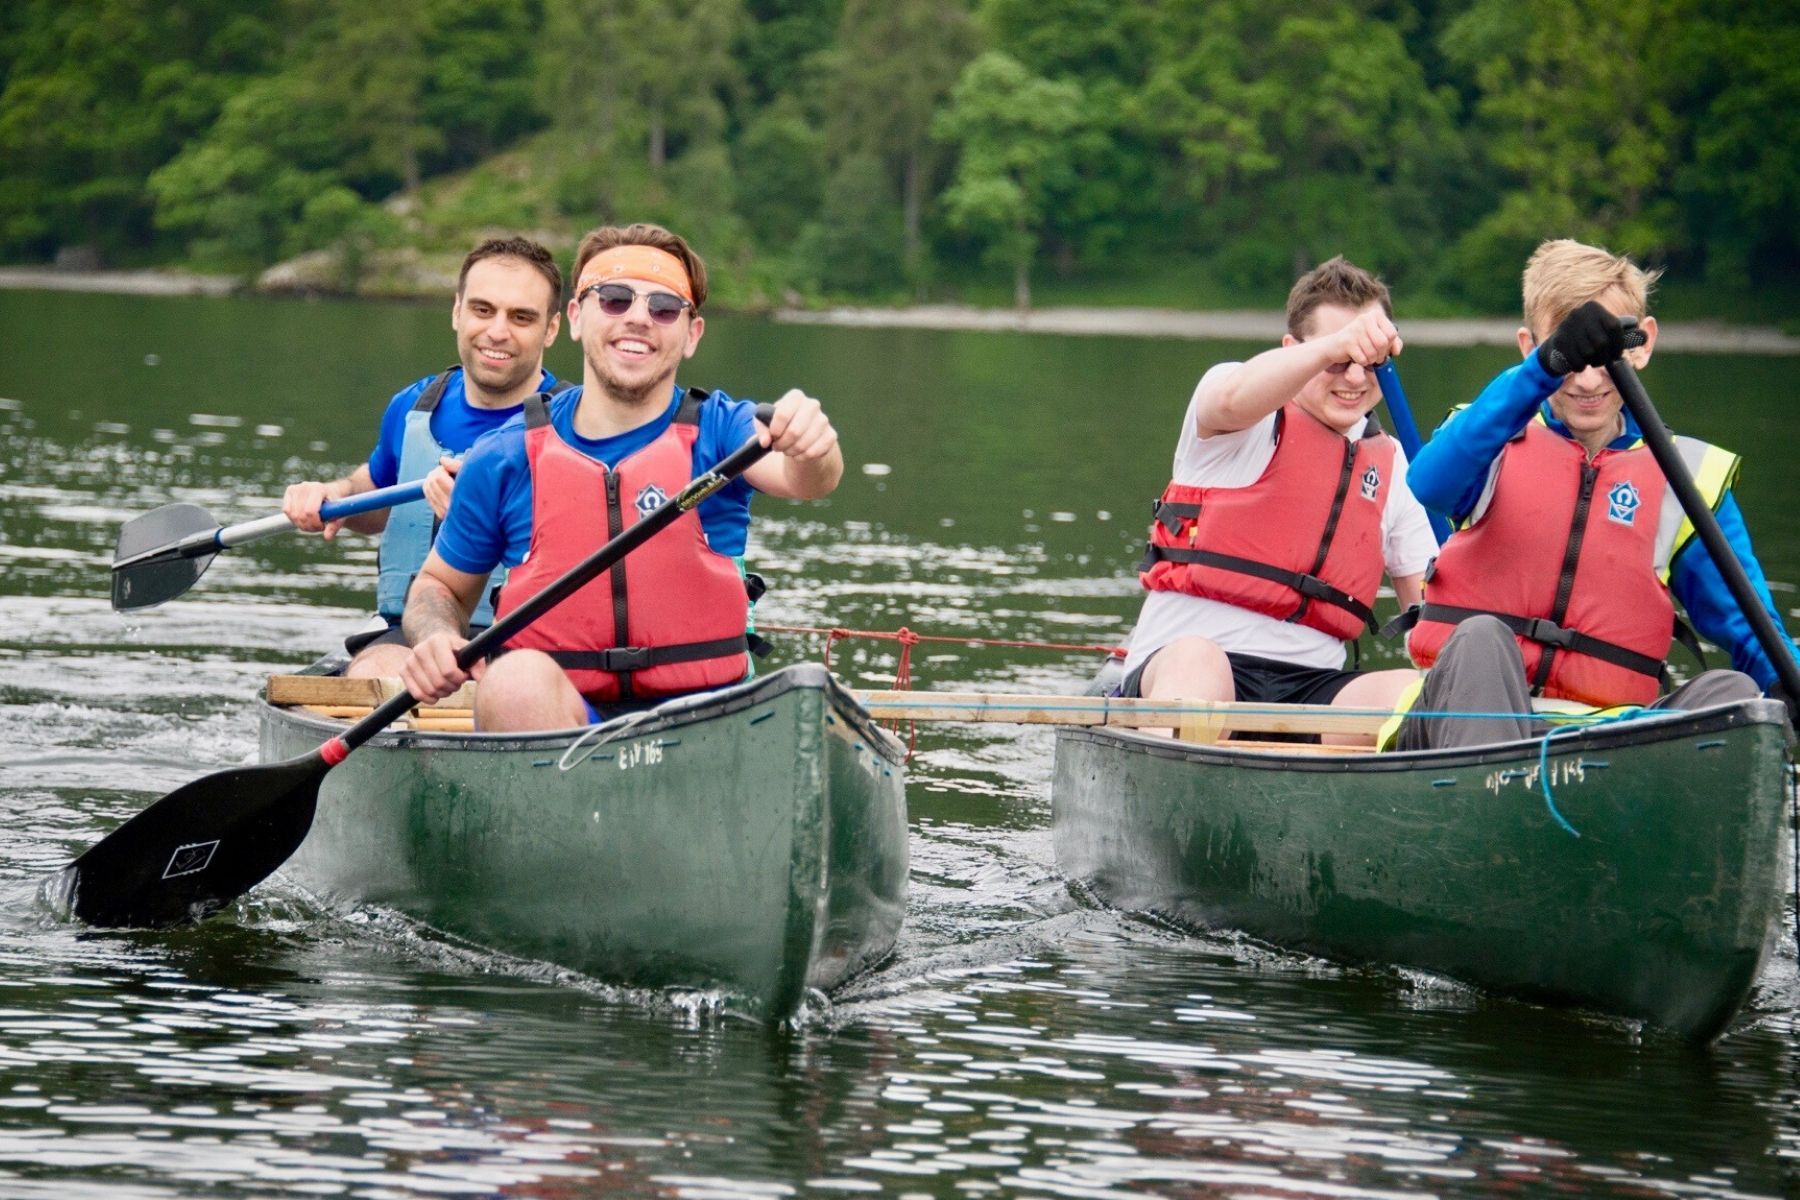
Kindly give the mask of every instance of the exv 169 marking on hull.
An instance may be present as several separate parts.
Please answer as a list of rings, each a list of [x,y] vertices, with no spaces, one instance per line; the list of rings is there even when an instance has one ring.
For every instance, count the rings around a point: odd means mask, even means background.
[[[620,748],[617,755],[617,764],[621,771],[642,767],[656,766],[662,763],[664,755],[664,747],[661,741],[646,743],[633,743]]]

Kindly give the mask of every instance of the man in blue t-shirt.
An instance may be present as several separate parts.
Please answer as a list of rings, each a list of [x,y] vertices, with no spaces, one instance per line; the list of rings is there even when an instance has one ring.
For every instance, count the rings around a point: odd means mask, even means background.
[[[451,313],[460,365],[414,382],[391,399],[382,418],[378,441],[367,462],[343,478],[327,482],[307,481],[288,487],[282,510],[298,529],[332,538],[341,527],[364,533],[383,532],[376,606],[386,625],[345,640],[352,657],[346,676],[395,676],[411,652],[399,624],[409,586],[423,562],[448,507],[462,455],[480,436],[516,417],[527,394],[555,389],[556,381],[542,366],[542,356],[559,332],[562,276],[550,252],[532,240],[517,237],[489,239],[476,247],[463,262]],[[324,502],[423,478],[428,506],[416,503],[329,522],[320,519]],[[484,599],[473,616],[478,626],[491,623],[491,605]]]
[[[696,527],[687,516],[649,541],[622,564],[548,612],[508,642],[508,651],[477,668],[476,724],[484,732],[568,728],[596,720],[597,704],[646,700],[732,682],[744,674],[745,595],[734,559],[745,550],[751,491],[795,499],[821,498],[836,488],[844,468],[835,430],[816,400],[793,388],[780,398],[766,430],[753,423],[751,402],[676,387],[676,369],[700,344],[707,285],[704,264],[682,238],[655,225],[592,230],[577,248],[568,322],[583,351],[583,385],[540,403],[481,440],[466,458],[442,531],[408,595],[403,628],[414,650],[399,674],[413,695],[429,702],[447,695],[469,678],[454,662],[489,573],[501,566],[516,568],[499,601],[504,613],[754,435],[774,451],[698,507]]]

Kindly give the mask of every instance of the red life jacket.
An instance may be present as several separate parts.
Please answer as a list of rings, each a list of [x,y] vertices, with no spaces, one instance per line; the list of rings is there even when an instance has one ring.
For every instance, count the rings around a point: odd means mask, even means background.
[[[1427,580],[1425,602],[1406,643],[1416,665],[1431,665],[1457,623],[1479,613],[1496,616],[1516,632],[1532,693],[1601,706],[1648,703],[1657,696],[1675,625],[1673,599],[1658,573],[1658,532],[1667,490],[1664,478],[1648,447],[1600,451],[1590,462],[1583,446],[1535,419],[1504,448],[1490,504],[1475,524],[1458,532],[1445,544]]]
[[[1277,446],[1261,477],[1244,488],[1169,484],[1157,503],[1139,579],[1147,589],[1177,591],[1226,603],[1320,630],[1346,642],[1376,627],[1372,607],[1383,570],[1381,523],[1394,470],[1394,442],[1377,430],[1351,441],[1290,401],[1276,416]]]
[[[689,511],[508,641],[508,647],[547,651],[584,696],[595,701],[630,700],[674,695],[739,682],[747,673],[748,597],[735,560],[709,548],[697,510]],[[555,432],[541,396],[525,400],[525,447],[533,484],[533,525],[528,557],[509,574],[496,606],[497,620],[517,608],[643,514],[690,483],[701,392],[689,391],[669,426],[652,442],[621,460],[613,471],[570,446]]]

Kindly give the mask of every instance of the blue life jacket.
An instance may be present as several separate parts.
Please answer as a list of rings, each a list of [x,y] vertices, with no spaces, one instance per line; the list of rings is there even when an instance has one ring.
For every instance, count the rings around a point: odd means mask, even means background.
[[[377,611],[391,623],[400,621],[410,586],[432,547],[440,522],[428,503],[420,502],[392,508],[379,545]],[[456,366],[435,376],[406,415],[395,482],[399,484],[425,478],[447,452],[432,435],[430,422]],[[469,625],[475,629],[493,622],[493,599],[506,578],[507,567],[498,566],[483,586],[481,596]],[[564,382],[545,393],[552,396],[574,385]]]

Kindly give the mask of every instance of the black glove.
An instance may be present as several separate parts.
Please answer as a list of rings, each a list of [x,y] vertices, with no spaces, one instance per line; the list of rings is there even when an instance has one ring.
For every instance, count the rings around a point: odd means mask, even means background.
[[[1547,373],[1559,376],[1593,366],[1602,367],[1620,358],[1626,347],[1626,336],[1621,320],[1596,301],[1589,301],[1572,311],[1538,349],[1538,361]]]

